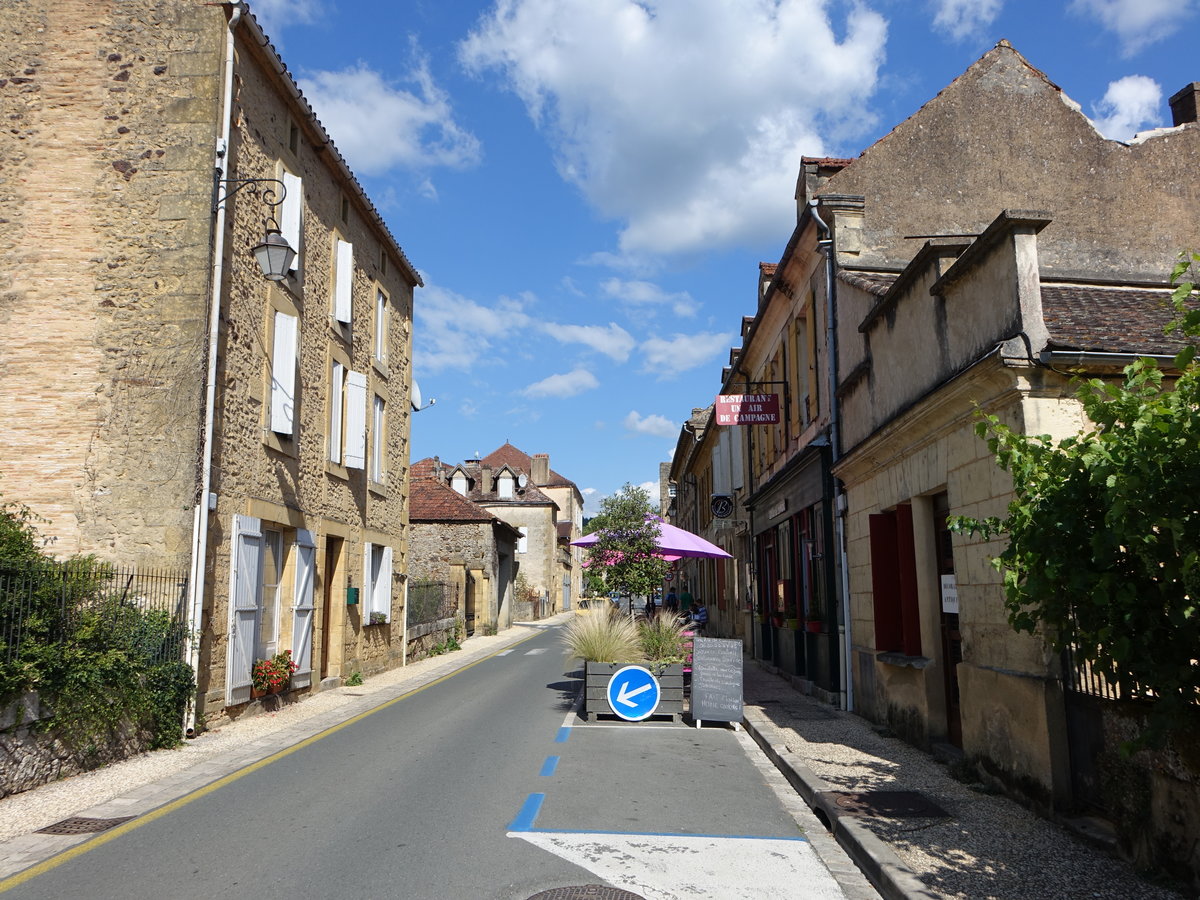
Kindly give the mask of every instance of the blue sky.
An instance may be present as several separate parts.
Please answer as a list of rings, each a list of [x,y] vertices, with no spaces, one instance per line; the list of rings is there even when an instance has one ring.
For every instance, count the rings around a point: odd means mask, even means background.
[[[1199,0],[880,0],[846,3],[816,0],[251,0],[251,8],[426,283],[415,299],[414,372],[425,396],[438,402],[412,418],[412,458],[466,459],[510,441],[528,453],[549,452],[552,468],[575,481],[593,505],[626,482],[652,485],[691,409],[712,402],[743,316],[754,312],[758,262],[777,262],[796,221],[793,191],[801,156],[854,156],[931,98],[1002,37],[1050,77],[1112,139],[1170,123],[1168,96],[1200,76],[1190,44]]]

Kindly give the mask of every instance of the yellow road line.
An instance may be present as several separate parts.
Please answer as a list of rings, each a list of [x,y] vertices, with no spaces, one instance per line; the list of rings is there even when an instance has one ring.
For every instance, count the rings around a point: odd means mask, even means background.
[[[441,683],[477,665],[543,634],[546,629],[538,629],[535,633],[464,666],[307,738],[292,746],[279,751],[119,826],[0,881],[0,893],[5,892],[107,843],[234,782],[251,773],[312,744],[344,728],[383,710],[426,689]]]

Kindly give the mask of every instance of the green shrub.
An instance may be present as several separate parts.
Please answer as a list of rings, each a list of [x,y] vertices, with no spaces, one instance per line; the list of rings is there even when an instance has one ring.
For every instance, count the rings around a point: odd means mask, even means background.
[[[569,653],[586,661],[614,663],[640,659],[642,655],[637,627],[628,617],[616,611],[600,610],[575,616],[565,628],[563,639]]]
[[[642,656],[646,661],[658,663],[672,663],[683,662],[686,657],[685,645],[688,638],[684,635],[685,624],[683,619],[673,615],[659,613],[639,623],[638,634]]]

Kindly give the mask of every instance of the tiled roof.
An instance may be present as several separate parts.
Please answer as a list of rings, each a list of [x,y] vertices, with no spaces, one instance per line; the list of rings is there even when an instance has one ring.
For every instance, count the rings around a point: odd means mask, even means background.
[[[883,296],[896,280],[896,274],[892,273],[869,272],[840,270],[837,276],[838,280],[877,296]]]
[[[1083,351],[1174,355],[1185,343],[1177,334],[1165,335],[1164,327],[1176,317],[1169,290],[1087,285],[1043,284],[1041,289],[1044,318],[1050,334],[1051,348]]]
[[[497,469],[500,465],[508,465],[515,470],[531,474],[532,457],[510,443],[507,442],[496,450],[484,457],[480,461]],[[574,487],[575,483],[550,468],[548,482],[542,487]]]
[[[410,522],[494,522],[494,516],[460,495],[451,488],[429,477],[410,477]]]
[[[854,162],[853,158],[813,157],[802,157],[801,164],[814,164],[823,167],[832,167],[843,168]]]

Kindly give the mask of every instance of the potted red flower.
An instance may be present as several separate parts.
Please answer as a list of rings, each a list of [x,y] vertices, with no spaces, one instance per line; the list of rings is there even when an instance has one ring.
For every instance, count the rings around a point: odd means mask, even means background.
[[[256,661],[252,668],[252,697],[259,697],[279,693],[287,688],[292,673],[299,667],[292,659],[290,649],[280,652],[269,658]]]

